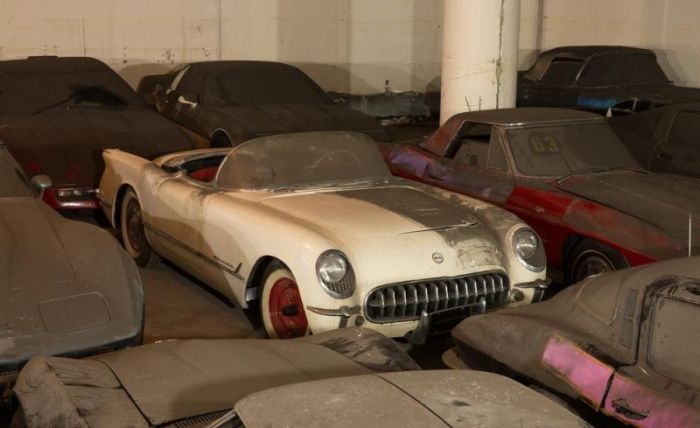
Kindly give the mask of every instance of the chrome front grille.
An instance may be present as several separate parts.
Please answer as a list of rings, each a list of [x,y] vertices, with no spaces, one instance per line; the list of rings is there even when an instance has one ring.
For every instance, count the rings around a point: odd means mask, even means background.
[[[483,297],[487,308],[499,307],[505,303],[508,297],[509,287],[508,276],[502,273],[494,272],[476,274],[457,277],[426,280],[381,286],[373,290],[366,299],[365,312],[367,319],[373,322],[390,322],[414,320],[418,319],[423,310],[429,314],[440,311],[474,305]]]

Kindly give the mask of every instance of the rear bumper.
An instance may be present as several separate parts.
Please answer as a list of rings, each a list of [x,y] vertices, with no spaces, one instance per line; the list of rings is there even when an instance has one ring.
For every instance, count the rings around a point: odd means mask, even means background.
[[[98,202],[95,196],[95,189],[91,188],[75,187],[59,187],[61,188],[52,187],[43,192],[43,199],[48,205],[58,211],[81,211],[93,212],[98,209]],[[69,193],[72,191],[79,192],[79,195],[60,196],[61,192]]]

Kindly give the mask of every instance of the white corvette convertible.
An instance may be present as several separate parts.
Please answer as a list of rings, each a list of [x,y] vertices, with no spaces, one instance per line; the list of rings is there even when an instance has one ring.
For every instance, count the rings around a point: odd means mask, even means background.
[[[152,162],[117,150],[104,151],[106,168],[98,191],[105,213],[122,237],[126,250],[143,266],[160,254],[245,308],[257,310],[270,337],[288,338],[351,325],[364,325],[392,337],[408,335],[416,341],[435,329],[452,325],[468,315],[503,306],[525,304],[541,299],[545,285],[545,256],[539,237],[524,222],[500,208],[460,195],[392,177],[374,142],[360,133],[320,132],[261,137],[232,148],[195,150],[167,155]]]

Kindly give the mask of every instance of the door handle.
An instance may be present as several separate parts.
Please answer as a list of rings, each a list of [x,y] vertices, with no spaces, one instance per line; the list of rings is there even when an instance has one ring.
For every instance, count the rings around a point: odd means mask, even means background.
[[[649,410],[637,410],[631,407],[627,400],[623,398],[618,399],[613,401],[612,404],[615,412],[622,415],[628,419],[637,420],[643,420],[649,416]]]
[[[674,158],[672,157],[674,156],[670,153],[662,150],[658,150],[660,151],[657,154],[657,158],[670,159]]]

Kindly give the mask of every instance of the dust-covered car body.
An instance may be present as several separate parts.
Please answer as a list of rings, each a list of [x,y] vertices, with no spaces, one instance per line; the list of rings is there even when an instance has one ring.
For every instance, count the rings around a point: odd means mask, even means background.
[[[700,357],[700,338],[695,327],[700,319],[700,258],[692,257],[661,262],[614,272],[590,278],[563,291],[546,301],[526,308],[514,308],[465,320],[452,331],[461,358],[472,368],[500,371],[539,384],[567,399],[584,401],[594,409],[632,425],[690,427],[700,425],[700,404],[697,399],[700,388],[700,371],[696,368]]]
[[[646,110],[654,107],[677,103],[700,100],[700,89],[674,86],[658,64],[655,53],[651,50],[624,46],[570,46],[557,48],[543,52],[530,69],[519,73],[517,93],[517,106],[522,107],[564,107],[588,110],[600,113],[627,113]]]
[[[374,142],[361,133],[319,132],[272,136],[251,140],[233,149],[206,149],[170,155],[152,162],[117,151],[105,151],[106,171],[99,188],[105,211],[116,227],[126,228],[126,244],[131,245],[132,224],[142,224],[147,242],[156,252],[174,262],[245,308],[261,304],[265,315],[265,271],[273,263],[282,263],[294,284],[297,303],[285,315],[307,325],[316,333],[355,323],[364,324],[395,338],[431,323],[431,317],[467,315],[471,311],[511,304],[525,304],[541,298],[545,283],[544,253],[538,237],[516,217],[491,205],[391,176]],[[335,280],[324,279],[328,256],[344,270]],[[515,253],[514,243],[526,238],[533,242],[525,259]],[[121,202],[126,193],[141,206],[137,214]],[[143,219],[130,224],[127,220],[132,214]]]
[[[700,216],[700,181],[693,178],[653,173],[644,170],[614,133],[605,119],[593,113],[566,109],[544,108],[517,108],[457,114],[426,140],[417,145],[387,144],[383,147],[384,156],[394,174],[485,200],[513,212],[535,229],[542,238],[546,249],[550,275],[557,281],[573,283],[593,273],[688,255],[689,239],[692,253],[700,251],[700,222],[688,220]]]
[[[612,127],[641,165],[652,171],[677,174],[700,178],[700,107],[700,103],[683,103],[661,107],[632,115],[617,116],[610,119],[610,123]]]
[[[289,341],[273,341],[261,339],[224,339],[168,341],[128,349],[80,360],[50,357],[39,357],[31,360],[18,377],[14,392],[20,403],[24,421],[28,427],[119,427],[174,426],[203,427],[225,414],[243,397],[265,389],[293,383],[338,377],[421,369],[398,344],[379,334],[365,329],[349,328]]]
[[[139,92],[162,114],[203,138],[214,147],[227,147],[260,136],[293,132],[320,131],[329,130],[362,132],[379,141],[389,140],[388,135],[375,119],[365,114],[337,104],[308,76],[297,68],[283,63],[256,61],[209,61],[189,64],[168,74],[144,77],[139,86]]]
[[[140,277],[135,264],[108,232],[97,227],[80,222],[66,220],[44,203],[31,187],[18,166],[12,159],[6,149],[0,143],[0,291],[0,381],[13,376],[28,359],[36,355],[70,355],[86,354],[129,345],[139,340],[142,326],[143,296]]]
[[[192,142],[180,128],[148,108],[129,85],[107,65],[95,58],[41,56],[18,60],[0,61],[0,115],[2,119],[0,137],[28,175],[46,174],[52,179],[53,186],[44,193],[44,199],[51,206],[62,211],[93,210],[98,208],[94,195],[103,167],[101,152],[107,148],[117,148],[151,159],[163,154],[192,148]]]
[[[329,427],[447,427],[585,427],[589,425],[556,403],[528,388],[500,375],[470,370],[446,370],[442,371],[417,371],[368,375],[324,380],[294,384],[270,389],[255,393],[237,402],[232,417],[232,425],[249,428],[260,427]]]

